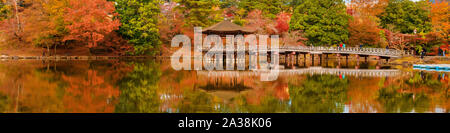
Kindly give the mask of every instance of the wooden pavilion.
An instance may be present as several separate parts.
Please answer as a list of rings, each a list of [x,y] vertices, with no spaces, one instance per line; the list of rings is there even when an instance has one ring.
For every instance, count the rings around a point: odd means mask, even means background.
[[[225,20],[206,28],[202,31],[203,34],[210,35],[214,34],[219,36],[224,37],[227,35],[243,35],[252,34],[256,31],[246,28],[242,27],[227,20]]]

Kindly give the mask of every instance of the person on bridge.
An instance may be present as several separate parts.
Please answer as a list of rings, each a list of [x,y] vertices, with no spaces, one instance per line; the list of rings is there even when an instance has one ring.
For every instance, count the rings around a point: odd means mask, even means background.
[[[340,44],[339,45],[339,51],[342,49],[343,45],[342,43]]]
[[[360,44],[359,46],[359,50],[361,50],[363,46],[363,44]]]
[[[344,42],[343,45],[344,50],[346,46]]]
[[[386,53],[390,52],[389,51],[389,45],[387,45],[386,48]]]

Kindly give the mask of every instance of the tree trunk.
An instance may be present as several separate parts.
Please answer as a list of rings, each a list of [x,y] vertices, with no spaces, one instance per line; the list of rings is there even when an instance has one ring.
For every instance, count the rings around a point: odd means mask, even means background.
[[[57,45],[55,43],[54,48],[54,54],[56,57],[56,49]]]
[[[46,55],[47,57],[50,56],[50,49],[48,43],[47,46],[47,54]]]
[[[18,14],[19,12],[18,11],[17,0],[13,0],[14,2],[15,9],[15,13],[17,24],[17,29],[16,33],[20,33],[21,31],[21,27],[20,18]]]

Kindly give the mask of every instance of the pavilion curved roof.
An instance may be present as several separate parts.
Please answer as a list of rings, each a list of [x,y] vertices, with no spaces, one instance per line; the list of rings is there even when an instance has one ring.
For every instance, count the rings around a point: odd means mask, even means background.
[[[226,35],[230,35],[247,34],[251,34],[255,32],[256,31],[248,28],[245,28],[231,22],[226,20],[225,20],[221,22],[220,22],[209,27],[204,29],[202,32],[204,34],[209,34]]]

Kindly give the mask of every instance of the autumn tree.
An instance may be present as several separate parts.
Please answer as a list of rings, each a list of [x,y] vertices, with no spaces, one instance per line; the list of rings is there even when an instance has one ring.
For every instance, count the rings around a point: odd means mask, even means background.
[[[442,0],[436,0],[435,3],[431,4],[431,22],[433,27],[433,31],[439,34],[438,35],[438,36],[448,42],[450,38],[450,10],[448,1]]]
[[[247,27],[251,29],[257,30],[256,31],[256,33],[261,34],[263,34],[268,32],[272,29],[270,28],[272,27],[268,26],[270,22],[270,19],[264,16],[262,11],[258,10],[253,10],[255,11],[251,11],[245,19],[248,22],[244,25]],[[272,28],[274,28],[273,26]]]
[[[278,14],[276,18],[276,24],[275,28],[278,30],[276,31],[278,34],[286,32],[289,30],[289,22],[291,18],[292,15],[290,13],[284,12],[282,12]]]
[[[23,6],[21,5],[22,1],[14,0],[2,0],[1,4],[0,9],[2,13],[1,15],[3,20],[1,24],[1,29],[2,33],[6,35],[5,39],[9,42],[6,43],[8,43],[14,44],[14,42],[22,42],[23,40],[23,23],[22,16]]]
[[[379,24],[379,18],[376,16],[383,12],[388,4],[389,0],[350,0],[349,4],[347,7],[348,13],[355,18],[349,21],[349,30],[350,34],[348,43],[352,46],[357,46],[361,44],[365,45],[383,47],[387,44],[386,36],[384,30],[380,29]]]
[[[64,18],[64,14],[65,8],[67,8],[69,4],[69,0],[29,0],[25,3],[30,6],[24,9],[23,14],[24,21],[23,25],[25,33],[24,34],[24,40],[29,43],[31,43],[39,47],[43,47],[47,49],[47,53],[51,53],[50,52],[49,48],[53,46],[56,54],[56,47],[64,43],[63,40],[67,33],[65,26]]]
[[[103,41],[105,37],[112,33],[114,30],[118,30],[120,24],[119,20],[113,17],[117,15],[115,12],[114,3],[104,0],[70,0],[70,9],[68,7],[65,15],[64,22],[69,23],[66,27],[69,31],[69,35],[65,36],[64,40],[75,40],[84,43],[86,43],[88,48],[96,47]]]
[[[348,8],[355,9],[357,13],[358,14],[362,16],[376,16],[380,14],[384,11],[390,0],[350,0]]]
[[[172,37],[178,34],[182,34],[183,30],[184,22],[184,16],[177,10],[174,8],[178,5],[174,2],[167,2],[169,3],[165,3],[160,6],[161,14],[158,18],[158,24],[157,26],[159,30],[161,41],[165,44],[170,44]]]
[[[349,21],[349,39],[348,44],[351,46],[358,46],[361,44],[373,46],[378,46],[380,42],[380,31],[383,32],[382,30],[377,27],[377,23],[369,18],[370,17],[354,17],[354,19]]]
[[[309,45],[325,45],[336,44],[348,41],[348,21],[351,17],[346,13],[346,7],[344,1],[340,0],[304,0],[295,7],[294,12],[292,18],[290,22],[290,30],[293,31],[297,30],[304,31],[304,35],[308,40]]]
[[[380,18],[381,25],[383,28],[396,30],[402,33],[413,33],[415,29],[417,32],[429,32],[431,29],[430,11],[429,10],[430,6],[427,1],[421,1],[415,2],[408,0],[390,0],[384,12],[377,16]]]
[[[180,5],[176,8],[179,10],[183,13],[185,20],[184,20],[189,27],[195,27],[197,26],[206,27],[221,21],[222,20],[223,20],[221,13],[223,12],[220,10],[220,4],[219,0],[176,0],[176,2]]]

